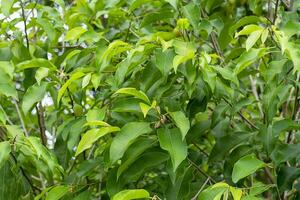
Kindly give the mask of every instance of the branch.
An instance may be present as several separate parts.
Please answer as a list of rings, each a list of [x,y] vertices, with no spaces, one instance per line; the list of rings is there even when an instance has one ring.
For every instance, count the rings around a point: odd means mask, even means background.
[[[274,17],[272,22],[274,25],[277,17],[277,16],[279,4],[279,0],[276,0],[275,6],[275,10]]]
[[[40,103],[39,101],[38,106],[36,106],[36,109],[38,118],[38,122],[40,130],[40,135],[42,142],[43,145],[46,146],[47,146],[47,139],[45,131],[46,132],[45,122],[44,113],[44,109],[41,102]]]
[[[29,49],[29,40],[27,30],[26,18],[25,13],[24,6],[22,0],[19,0],[22,12],[22,16],[24,25],[24,30],[25,34],[26,44],[27,49]]]
[[[17,112],[18,115],[21,123],[21,125],[23,129],[25,136],[28,137],[29,135],[26,129],[26,128],[23,117],[19,108],[17,101],[14,99],[13,98],[13,102],[16,108]]]
[[[209,175],[204,171],[195,163],[189,158],[187,157],[188,160],[193,167],[201,174],[210,180],[214,183],[216,183],[216,181]]]
[[[248,119],[239,111],[238,110],[238,114],[248,125],[257,130],[259,130],[259,128],[255,125]],[[233,107],[231,103],[226,99],[223,97],[222,99],[231,107]]]

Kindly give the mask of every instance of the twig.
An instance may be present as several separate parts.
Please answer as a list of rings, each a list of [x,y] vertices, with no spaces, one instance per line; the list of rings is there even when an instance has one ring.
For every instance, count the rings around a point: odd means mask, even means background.
[[[210,180],[214,183],[216,183],[216,181],[209,175],[205,172],[199,167],[198,167],[196,163],[194,163],[191,159],[187,157],[188,160],[193,167],[201,174]]]
[[[239,111],[238,110],[238,115],[249,125],[253,128],[257,130],[259,130],[259,128],[255,125],[248,119]],[[231,107],[234,107],[232,105],[228,100],[223,97],[222,99]]]
[[[24,34],[25,32],[26,46],[28,50],[29,48],[29,40],[27,30],[26,18],[25,14],[24,7],[22,0],[19,0],[22,12],[22,16],[24,25]]]
[[[41,102],[39,102],[37,107],[36,105],[36,108],[37,114],[39,127],[40,131],[40,135],[42,142],[43,145],[46,146],[47,146],[46,128],[45,126],[44,109]]]
[[[30,186],[34,195],[36,195],[35,192],[36,194],[35,190],[39,191],[40,192],[41,190],[35,186],[33,184],[30,179],[26,174],[24,170],[21,166],[19,166],[21,173],[26,180]],[[18,163],[16,158],[12,152],[11,154],[10,154],[13,159],[14,162],[17,167],[18,165]]]
[[[13,102],[16,108],[17,112],[18,115],[21,123],[21,125],[23,129],[25,136],[28,137],[29,135],[26,129],[26,128],[23,117],[19,108],[17,101],[14,99],[13,98]]]
[[[209,157],[209,154],[204,151],[197,143],[193,142],[191,143],[201,152],[206,156]]]
[[[271,23],[275,24],[275,23],[277,16],[279,4],[279,0],[276,0],[275,7],[275,14],[274,12],[273,22]]]
[[[191,200],[196,200],[199,195],[203,190],[204,188],[207,184],[210,179],[208,177],[205,182],[204,182],[199,190],[196,194]]]

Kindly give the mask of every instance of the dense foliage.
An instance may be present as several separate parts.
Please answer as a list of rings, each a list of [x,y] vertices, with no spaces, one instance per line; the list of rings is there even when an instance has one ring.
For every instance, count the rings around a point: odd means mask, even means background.
[[[285,200],[300,199],[300,162],[299,86],[300,68],[299,13],[300,1],[285,0],[74,0],[1,0],[0,67],[0,199],[7,200],[25,199],[68,200],[108,199],[119,200],[141,199],[194,200],[214,200],[225,199],[242,200],[276,199]]]

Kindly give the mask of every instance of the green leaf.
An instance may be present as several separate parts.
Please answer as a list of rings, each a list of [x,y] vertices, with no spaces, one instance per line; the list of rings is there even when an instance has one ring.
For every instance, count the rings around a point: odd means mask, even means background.
[[[11,151],[10,143],[7,141],[3,141],[5,142],[0,142],[0,169],[2,168],[5,163],[8,159]]]
[[[85,75],[84,73],[79,71],[80,72],[77,72],[71,75],[70,80],[69,78],[63,86],[62,86],[58,92],[57,101],[57,103],[59,103],[62,97],[66,90],[72,83],[74,81],[80,78]]]
[[[84,151],[92,147],[93,143],[97,141],[100,138],[104,136],[109,133],[114,132],[120,131],[121,130],[117,127],[103,127],[99,129],[92,129],[88,131],[84,134],[83,135],[78,145],[75,155],[75,157],[77,156]]]
[[[236,188],[232,187],[230,187],[230,191],[232,195],[233,199],[234,200],[241,200],[243,194],[243,190],[241,189]]]
[[[285,162],[298,157],[300,153],[300,144],[280,144],[279,146],[278,144],[271,154],[271,159],[278,165],[283,162]]]
[[[30,111],[35,104],[43,99],[46,93],[48,84],[49,83],[43,82],[39,85],[37,83],[28,88],[25,94],[24,95],[22,103],[22,109],[25,115]]]
[[[277,175],[277,182],[279,190],[282,191],[291,190],[293,187],[293,183],[299,178],[300,174],[300,169],[295,167],[294,167],[283,166],[279,168]]]
[[[236,63],[237,63],[236,67],[234,71],[235,74],[237,75],[241,72],[247,67],[264,55],[265,51],[265,49],[257,49],[251,48],[249,51],[245,52],[237,59],[236,58]]]
[[[225,183],[219,182],[221,183],[217,183],[209,187],[199,194],[201,195],[198,196],[198,200],[217,200],[221,199],[221,197],[225,192],[229,190],[229,185]]]
[[[65,37],[65,41],[71,41],[79,39],[81,35],[87,31],[87,30],[82,27],[76,27],[74,28],[73,28],[67,32]]]
[[[114,93],[117,94],[124,94],[131,95],[137,98],[142,100],[150,105],[151,103],[149,99],[145,93],[134,88],[122,88],[120,89]]]
[[[18,96],[17,92],[15,88],[15,86],[12,81],[10,76],[3,70],[0,70],[0,94],[3,94],[8,97],[14,97],[16,100],[18,97]]]
[[[190,128],[190,124],[189,120],[182,111],[177,111],[175,112],[168,112],[171,117],[174,121],[176,125],[180,130],[182,137],[182,139],[183,141]]]
[[[187,146],[185,142],[182,139],[179,129],[171,129],[165,128],[163,129],[159,129],[157,133],[158,135],[159,142],[162,149],[167,150],[170,155],[172,161],[173,171],[175,172],[177,168],[180,164],[187,156]]]
[[[31,68],[38,68],[42,67],[49,68],[51,70],[56,70],[56,66],[55,65],[51,63],[51,61],[41,58],[34,58],[34,59],[22,62],[18,64],[17,65],[17,70],[20,71]]]
[[[260,37],[262,33],[262,30],[257,30],[259,31],[255,31],[250,34],[246,41],[246,51],[249,51],[257,41]]]
[[[143,134],[145,134],[151,132],[152,130],[149,123],[145,122],[131,122],[124,125],[121,129],[121,130],[113,140],[110,147],[110,159],[111,163],[114,163],[122,157],[126,150],[132,143],[138,137]]]
[[[139,104],[142,112],[144,116],[144,119],[147,115],[147,114],[152,107],[146,104],[142,103]]]
[[[167,76],[169,72],[172,68],[172,62],[174,57],[174,53],[173,50],[169,49],[165,51],[163,51],[159,50],[155,51],[155,62],[156,66],[161,72],[164,76]]]
[[[241,179],[246,177],[254,173],[259,169],[266,166],[267,165],[263,162],[257,159],[255,156],[251,155],[247,155],[238,160],[234,165],[232,173],[232,180],[235,184],[236,183]]]
[[[257,25],[251,24],[252,25],[248,25],[243,28],[239,33],[237,33],[235,37],[237,37],[241,35],[249,35],[256,31],[261,31],[263,28]]]
[[[56,186],[52,188],[51,189],[48,193],[46,197],[46,200],[58,200],[60,199],[70,191],[68,190],[70,190],[68,186],[60,185],[58,186]]]
[[[3,14],[7,17],[10,15],[12,6],[14,5],[15,1],[16,0],[1,0],[1,10]]]
[[[150,194],[146,190],[142,189],[134,189],[130,190],[124,190],[120,192],[113,196],[112,200],[128,200],[137,199],[146,198],[150,198]]]
[[[201,13],[200,15],[200,9],[194,2],[190,2],[190,3],[182,7],[183,13],[185,17],[187,17],[190,22],[195,29],[197,29],[199,26]]]
[[[177,8],[177,6],[178,0],[164,0],[167,2],[172,5],[176,10]]]
[[[89,83],[91,79],[91,73],[87,73],[89,74],[85,75],[82,81],[82,88],[85,88]]]
[[[49,70],[49,68],[40,67],[36,72],[35,77],[36,80],[38,84],[40,84],[42,79],[48,76]]]
[[[138,159],[141,154],[154,144],[154,141],[146,138],[142,138],[138,140],[135,143],[130,146],[124,155],[123,160],[122,158],[122,163],[118,169],[117,174],[117,178],[119,178],[125,170],[127,170],[131,165],[134,162]]]

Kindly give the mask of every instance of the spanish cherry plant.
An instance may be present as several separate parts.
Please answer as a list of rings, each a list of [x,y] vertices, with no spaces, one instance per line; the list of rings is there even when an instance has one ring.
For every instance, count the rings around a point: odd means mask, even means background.
[[[80,0],[1,0],[0,65],[0,199],[11,200],[21,199],[72,200],[104,199],[121,200],[142,199],[165,200],[257,200],[261,199],[288,200],[300,199],[300,178],[299,157],[300,153],[299,114],[300,43],[299,0]]]

